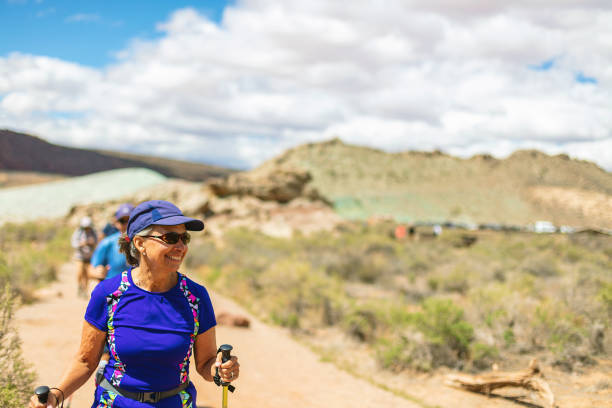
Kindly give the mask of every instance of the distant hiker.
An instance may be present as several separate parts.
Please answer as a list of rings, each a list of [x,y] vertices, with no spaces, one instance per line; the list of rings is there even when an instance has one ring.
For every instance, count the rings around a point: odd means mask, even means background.
[[[102,235],[101,239],[102,239],[113,234],[114,234],[119,231],[118,229],[109,222],[107,222],[103,228],[102,231]]]
[[[396,240],[402,240],[406,238],[407,233],[406,226],[404,225],[397,225],[394,231],[394,236]]]
[[[80,348],[56,388],[51,389],[48,406],[56,408],[60,399],[67,398],[83,385],[92,374],[105,345],[111,352],[111,357],[95,390],[92,407],[135,408],[155,407],[162,408],[196,408],[197,392],[189,378],[190,358],[194,359],[195,371],[208,381],[223,385],[238,379],[240,369],[237,357],[233,356],[224,363],[216,343],[216,318],[207,290],[178,271],[188,251],[189,231],[202,231],[205,225],[201,220],[185,217],[180,210],[170,202],[155,200],[141,203],[131,212],[126,232],[121,234],[120,248],[131,266],[120,274],[98,284],[92,293],[86,311]],[[47,408],[33,394],[29,403],[29,408]]]
[[[91,267],[90,276],[100,280],[109,279],[121,273],[129,267],[124,254],[120,253],[119,248],[119,238],[121,233],[125,233],[130,213],[134,207],[128,203],[124,203],[120,205],[115,213],[114,227],[117,228],[115,232],[101,240],[96,248],[91,260]]]
[[[79,227],[73,232],[71,239],[71,245],[75,250],[74,257],[77,262],[77,295],[83,297],[87,297],[88,277],[88,271],[91,257],[97,242],[97,235],[93,228],[93,223],[91,217],[85,216],[80,221]]]

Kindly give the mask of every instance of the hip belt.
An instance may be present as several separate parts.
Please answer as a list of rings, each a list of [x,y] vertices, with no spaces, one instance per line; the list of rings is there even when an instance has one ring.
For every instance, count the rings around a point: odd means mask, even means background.
[[[127,391],[121,388],[113,386],[105,377],[99,385],[106,390],[117,394],[140,402],[153,403],[157,402],[163,399],[171,397],[176,395],[187,388],[189,384],[189,378],[177,387],[173,389],[161,392],[146,391],[144,392],[135,392]]]

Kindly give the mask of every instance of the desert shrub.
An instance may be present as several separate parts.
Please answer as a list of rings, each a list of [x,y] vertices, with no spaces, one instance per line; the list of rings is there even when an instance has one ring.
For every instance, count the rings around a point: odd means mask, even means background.
[[[473,367],[480,370],[490,368],[492,364],[495,360],[499,358],[499,352],[497,348],[493,345],[489,345],[482,343],[477,342],[470,345],[470,349],[471,359],[471,363]]]
[[[545,348],[552,353],[551,357],[555,365],[571,371],[575,364],[591,364],[595,362],[588,355],[591,353],[588,338],[587,320],[584,316],[578,315],[569,310],[565,305],[550,301],[543,301],[536,307],[532,327],[533,343]]]
[[[608,316],[612,317],[612,281],[607,283],[603,283],[601,288],[598,294],[598,298],[603,304],[607,312]]]
[[[537,277],[553,277],[559,275],[559,269],[558,271],[557,261],[552,257],[542,255],[535,257],[526,259],[523,265],[524,270],[530,274]]]
[[[0,266],[0,286],[10,284],[13,289],[20,294],[25,301],[31,300],[29,293],[35,288],[56,278],[57,270],[60,265],[68,260],[72,251],[70,244],[70,238],[71,230],[66,226],[56,223],[39,222],[20,225],[12,224],[4,225],[0,240]]]
[[[464,313],[462,309],[454,305],[452,301],[445,299],[429,298],[424,301],[422,306],[423,310],[414,314],[414,326],[425,335],[427,340],[433,344],[444,345],[448,347],[457,354],[457,358],[464,358],[468,356],[469,352],[469,345],[473,338],[474,332],[472,327],[463,317]]]
[[[341,313],[338,306],[342,302],[338,298],[344,292],[339,281],[328,277],[321,271],[312,269],[309,264],[296,260],[287,259],[276,262],[263,272],[258,278],[261,289],[259,293],[266,292],[258,302],[260,308],[275,323],[292,328],[306,328],[313,325],[324,325],[335,322]]]
[[[510,326],[503,331],[503,338],[505,345],[506,348],[513,346],[516,342],[516,337],[514,331]]]
[[[390,335],[378,340],[376,347],[376,356],[382,367],[397,370],[408,368],[426,371],[442,366],[457,367],[463,365],[470,357],[470,345],[474,336],[472,325],[463,319],[463,311],[449,300],[430,298],[423,302],[421,311],[405,314],[402,321],[408,322],[410,329],[396,330]],[[396,328],[402,324],[395,324]]]
[[[374,312],[365,308],[362,308],[351,311],[345,315],[342,324],[349,335],[363,342],[372,342],[376,337],[376,329],[379,324],[376,316]]]
[[[454,268],[452,272],[446,276],[441,280],[441,287],[443,291],[450,292],[455,292],[465,294],[468,290],[470,286],[469,283],[469,278],[470,274],[466,267],[459,265]]]
[[[420,338],[412,336],[412,338],[404,335],[399,335],[389,339],[388,338],[380,339],[375,346],[375,354],[378,364],[382,367],[391,371],[399,372],[406,369],[413,369],[426,372],[431,371],[434,367],[434,360],[429,345]]]
[[[35,376],[33,372],[23,358],[21,350],[21,343],[16,331],[12,325],[13,319],[14,297],[8,285],[5,285],[0,296],[0,406],[4,408],[21,408],[31,393]]]

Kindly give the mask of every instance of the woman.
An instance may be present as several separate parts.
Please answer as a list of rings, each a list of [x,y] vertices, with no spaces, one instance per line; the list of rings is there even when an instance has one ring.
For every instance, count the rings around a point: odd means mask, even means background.
[[[112,356],[104,371],[104,376],[96,389],[92,408],[141,408],[145,407],[168,408],[196,408],[196,391],[189,379],[189,359],[193,350],[196,371],[207,381],[212,381],[218,369],[221,381],[228,382],[236,380],[239,375],[239,364],[235,356],[221,365],[221,354],[217,352],[215,329],[216,321],[210,300],[205,288],[182,275],[178,270],[188,250],[190,235],[186,231],[200,231],[205,227],[202,221],[185,217],[177,207],[166,201],[155,200],[141,203],[131,212],[126,233],[121,236],[121,249],[132,267],[116,277],[103,281],[94,289],[86,312],[79,351],[57,388],[52,390],[48,401],[53,408],[84,384],[96,368],[106,343]],[[47,408],[33,396],[30,401],[30,408]]]

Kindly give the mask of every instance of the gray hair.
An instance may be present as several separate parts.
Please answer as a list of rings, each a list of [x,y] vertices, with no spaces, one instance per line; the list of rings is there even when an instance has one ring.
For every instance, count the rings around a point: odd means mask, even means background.
[[[140,258],[140,253],[136,247],[135,246],[133,240],[130,240],[130,255],[134,258],[139,260]],[[150,235],[150,234],[153,230],[154,229],[150,226],[136,233],[135,236],[143,236]]]
[[[126,260],[129,265],[134,266],[138,266],[139,264],[141,254],[135,246],[133,240],[134,239],[127,239],[125,234],[122,234],[119,239],[119,246],[120,252],[126,256]],[[153,230],[152,226],[150,226],[136,233],[135,236],[145,236],[150,234]]]

